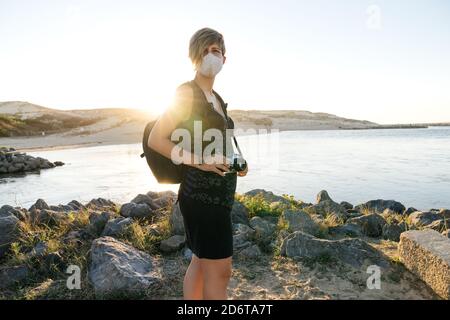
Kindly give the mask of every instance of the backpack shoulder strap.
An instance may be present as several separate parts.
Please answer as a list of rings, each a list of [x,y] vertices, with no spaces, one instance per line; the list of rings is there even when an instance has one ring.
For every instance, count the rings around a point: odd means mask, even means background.
[[[228,117],[227,110],[228,103],[225,103],[221,96],[214,90],[212,91],[215,93],[219,100],[223,111],[226,119],[228,123],[229,123],[231,119]],[[237,149],[239,154],[243,157],[241,150],[239,146],[236,138],[233,133],[233,140]]]

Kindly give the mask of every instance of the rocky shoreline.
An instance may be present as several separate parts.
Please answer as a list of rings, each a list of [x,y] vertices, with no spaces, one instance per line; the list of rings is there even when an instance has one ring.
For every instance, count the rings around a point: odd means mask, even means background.
[[[34,157],[18,151],[14,148],[10,147],[0,147],[0,174],[10,174],[26,172],[52,168],[64,165],[64,163],[60,161],[51,162],[47,159],[40,157]]]
[[[372,200],[355,206],[347,202],[335,203],[324,189],[318,193],[316,203],[307,203],[287,195],[276,195],[269,191],[257,189],[238,195],[232,210],[233,234],[233,273],[229,288],[230,299],[449,299],[450,282],[448,252],[440,252],[450,247],[449,230],[450,209],[434,209],[422,212],[393,200]],[[105,298],[142,299],[182,299],[182,285],[184,273],[193,253],[186,247],[183,220],[176,201],[177,195],[170,191],[150,192],[138,195],[128,203],[119,204],[103,198],[93,199],[85,204],[73,200],[66,204],[50,205],[40,198],[29,209],[4,205],[0,209],[0,299],[101,299]],[[368,270],[374,266],[381,271],[381,289],[368,288]],[[80,289],[67,288],[68,270],[80,270]],[[426,269],[434,270],[431,275]]]

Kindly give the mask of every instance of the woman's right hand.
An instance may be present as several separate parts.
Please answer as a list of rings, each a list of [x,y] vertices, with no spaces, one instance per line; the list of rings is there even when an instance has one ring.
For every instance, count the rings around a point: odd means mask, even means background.
[[[213,172],[218,174],[221,176],[225,176],[225,173],[230,171],[229,168],[228,164],[226,162],[226,158],[222,155],[216,155],[214,156],[208,156],[205,158],[203,163],[196,166],[200,170]]]

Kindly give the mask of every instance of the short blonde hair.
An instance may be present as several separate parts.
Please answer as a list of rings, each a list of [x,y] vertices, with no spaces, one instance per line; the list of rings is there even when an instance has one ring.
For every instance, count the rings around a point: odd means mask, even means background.
[[[189,57],[196,68],[201,63],[203,56],[203,51],[209,46],[213,44],[218,44],[218,45],[222,51],[222,54],[225,55],[225,49],[224,38],[222,34],[210,28],[205,27],[195,32],[191,38],[189,44]]]

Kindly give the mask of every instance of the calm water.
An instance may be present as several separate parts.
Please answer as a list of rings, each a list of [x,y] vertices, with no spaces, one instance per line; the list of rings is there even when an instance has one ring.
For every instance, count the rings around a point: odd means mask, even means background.
[[[355,205],[372,199],[393,199],[421,210],[433,208],[450,208],[450,127],[432,127],[427,129],[409,129],[292,131],[262,136],[244,136],[238,137],[244,155],[249,162],[250,173],[244,178],[238,178],[238,192],[243,192],[256,188],[262,188],[280,194],[286,193],[308,202],[314,202],[316,194],[324,188],[335,201],[348,201]],[[178,185],[158,185],[152,176],[145,160],[140,158],[141,143],[134,144],[102,146],[37,152],[29,152],[33,156],[40,156],[53,161],[63,161],[66,165],[19,177],[0,178],[0,205],[7,204],[28,208],[40,197],[50,204],[65,204],[74,199],[84,203],[94,198],[103,197],[120,203],[129,201],[138,194],[153,190],[177,190]]]

